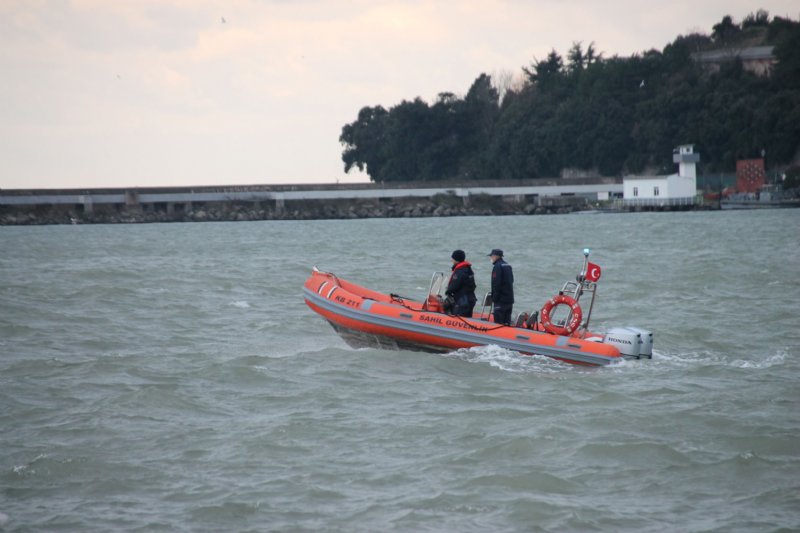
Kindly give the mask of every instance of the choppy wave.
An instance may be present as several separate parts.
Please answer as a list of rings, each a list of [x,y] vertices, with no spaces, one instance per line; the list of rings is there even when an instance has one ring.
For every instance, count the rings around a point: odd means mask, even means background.
[[[796,226],[795,214],[787,213],[670,213],[625,215],[189,224],[54,228],[20,227],[0,230],[0,310],[0,528],[11,530],[192,530],[609,531],[797,530],[800,499],[797,410],[800,345],[795,317],[800,286],[776,281],[794,279],[800,243],[785,240],[785,228]],[[350,348],[303,303],[300,288],[313,263],[380,290],[420,297],[433,270],[446,269],[452,248],[466,249],[482,291],[491,272],[481,253],[502,246],[515,271],[518,310],[536,309],[577,272],[583,247],[589,246],[604,272],[592,322],[600,328],[636,323],[656,333],[653,360],[626,360],[603,368],[585,368],[489,346],[440,354]]]

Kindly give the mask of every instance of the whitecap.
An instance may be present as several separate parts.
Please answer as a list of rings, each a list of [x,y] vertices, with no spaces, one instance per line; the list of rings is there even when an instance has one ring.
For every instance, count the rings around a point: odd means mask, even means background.
[[[143,287],[136,289],[141,293],[147,295],[152,295],[163,294],[169,292],[169,289],[161,287]]]
[[[32,475],[36,473],[36,470],[32,468],[35,463],[41,459],[45,459],[49,456],[46,454],[39,454],[31,461],[27,464],[21,465],[17,465],[13,467],[13,472],[18,475]]]
[[[730,363],[733,367],[744,369],[764,369],[783,364],[786,361],[787,351],[780,351],[761,360],[756,361],[752,360],[744,360],[738,359]]]
[[[248,302],[243,300],[238,300],[240,301],[235,301],[230,304],[231,306],[239,308],[249,308],[251,307],[249,303]]]

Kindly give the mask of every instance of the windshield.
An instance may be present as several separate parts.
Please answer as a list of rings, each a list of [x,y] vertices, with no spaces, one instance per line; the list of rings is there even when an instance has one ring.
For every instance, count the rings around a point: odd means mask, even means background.
[[[447,286],[447,278],[444,272],[434,272],[432,276],[430,286],[429,295],[437,295],[443,297]]]

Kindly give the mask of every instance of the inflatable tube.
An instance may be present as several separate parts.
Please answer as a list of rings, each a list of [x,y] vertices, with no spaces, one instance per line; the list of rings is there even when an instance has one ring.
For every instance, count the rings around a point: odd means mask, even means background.
[[[412,350],[445,353],[460,349],[491,345],[529,355],[542,355],[575,364],[590,365],[604,365],[623,359],[618,348],[602,342],[590,342],[579,338],[556,335],[545,332],[540,328],[520,328],[497,324],[490,321],[488,316],[477,312],[472,318],[453,316],[427,309],[428,300],[417,301],[395,294],[385,294],[371,290],[328,273],[315,270],[304,284],[303,295],[307,305],[316,313],[328,321],[335,331],[351,346],[385,349]]]

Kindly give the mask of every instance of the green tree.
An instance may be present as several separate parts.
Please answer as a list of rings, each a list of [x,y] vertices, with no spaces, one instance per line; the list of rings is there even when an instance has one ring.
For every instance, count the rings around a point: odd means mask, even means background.
[[[758,9],[755,13],[751,13],[744,18],[741,25],[742,29],[745,29],[753,27],[767,27],[769,24],[769,12],[763,9]]]
[[[354,167],[369,174],[373,180],[380,180],[385,179],[384,170],[387,163],[386,124],[388,117],[388,112],[381,106],[365,107],[360,110],[356,121],[343,127],[339,140],[344,147],[342,157],[345,173]]]
[[[713,26],[712,38],[715,42],[720,43],[731,41],[740,33],[741,29],[738,25],[734,23],[732,17],[729,15],[725,15],[721,21]]]
[[[531,68],[522,68],[529,81],[534,84],[546,84],[557,79],[564,69],[563,59],[555,50],[551,50],[545,60],[534,60]]]

